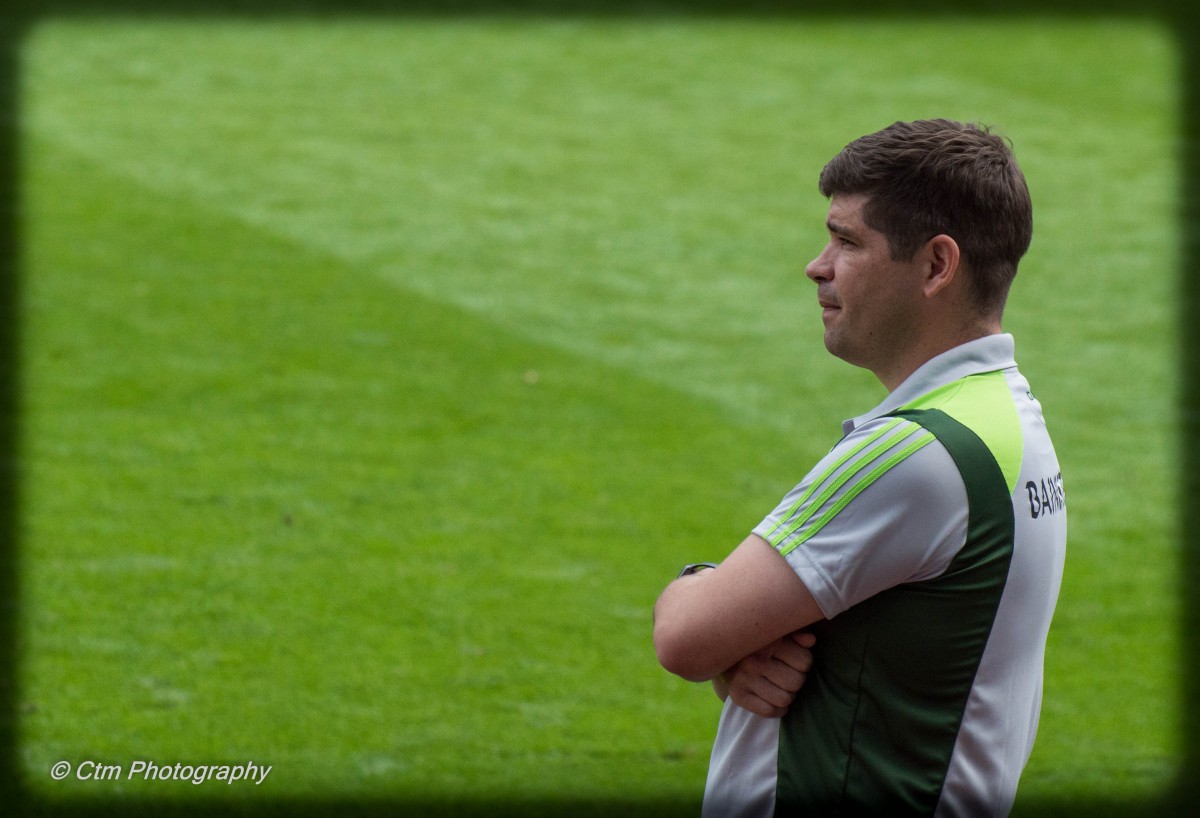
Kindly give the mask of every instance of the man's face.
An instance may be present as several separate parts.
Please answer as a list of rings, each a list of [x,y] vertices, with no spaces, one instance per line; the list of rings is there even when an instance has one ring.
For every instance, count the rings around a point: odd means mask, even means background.
[[[805,274],[818,285],[818,301],[823,310],[824,342],[830,353],[850,363],[869,369],[887,383],[886,375],[897,361],[909,353],[917,338],[922,280],[918,253],[912,261],[893,261],[885,234],[866,226],[862,213],[869,196],[861,194],[839,194],[832,197],[826,223],[830,239],[818,257],[807,265]]]

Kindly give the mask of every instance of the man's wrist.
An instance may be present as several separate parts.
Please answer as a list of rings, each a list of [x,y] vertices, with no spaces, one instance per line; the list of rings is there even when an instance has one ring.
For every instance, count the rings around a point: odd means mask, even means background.
[[[728,697],[730,692],[730,680],[728,674],[728,670],[714,677],[711,682],[714,692],[721,701],[725,701]]]

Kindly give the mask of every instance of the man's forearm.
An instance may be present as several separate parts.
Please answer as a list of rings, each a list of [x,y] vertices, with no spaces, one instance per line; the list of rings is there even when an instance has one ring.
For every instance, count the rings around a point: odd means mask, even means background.
[[[666,670],[692,681],[705,681],[709,676],[698,676],[688,669],[687,657],[681,655],[677,645],[672,643],[671,635],[679,630],[678,621],[687,616],[686,609],[692,605],[695,592],[714,573],[711,569],[681,576],[674,580],[663,590],[654,607],[654,638],[656,653],[660,662]]]
[[[718,568],[679,578],[666,587],[655,605],[654,643],[659,662],[669,671],[691,681],[707,681],[725,671],[751,653],[823,617],[819,607],[797,575],[771,545],[751,534]]]

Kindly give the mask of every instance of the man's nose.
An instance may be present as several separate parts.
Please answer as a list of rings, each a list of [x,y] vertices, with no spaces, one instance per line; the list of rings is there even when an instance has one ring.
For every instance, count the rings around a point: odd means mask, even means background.
[[[808,263],[805,268],[805,272],[806,276],[815,282],[825,281],[830,279],[832,275],[832,265],[830,257],[829,246],[827,245],[818,256]]]

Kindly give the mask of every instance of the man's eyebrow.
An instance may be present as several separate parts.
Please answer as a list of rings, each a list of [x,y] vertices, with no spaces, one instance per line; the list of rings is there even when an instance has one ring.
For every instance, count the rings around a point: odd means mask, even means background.
[[[837,234],[853,238],[857,233],[848,227],[839,224],[831,219],[827,219],[826,224],[827,230],[832,234]]]

